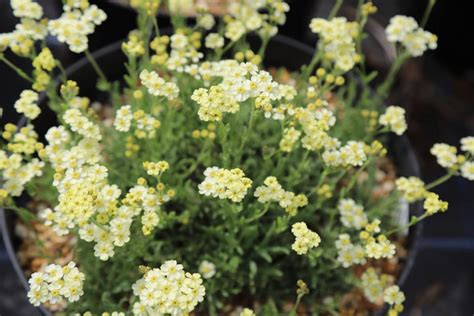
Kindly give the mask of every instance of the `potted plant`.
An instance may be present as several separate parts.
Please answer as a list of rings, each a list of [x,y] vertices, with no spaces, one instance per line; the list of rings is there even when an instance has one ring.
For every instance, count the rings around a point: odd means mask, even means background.
[[[14,107],[25,116],[24,125],[6,124],[0,158],[2,174],[1,204],[8,214],[16,214],[26,223],[24,237],[30,233],[55,235],[46,241],[65,239],[63,249],[51,249],[39,238],[37,265],[28,280],[30,301],[57,313],[162,315],[206,314],[279,315],[343,313],[349,299],[350,307],[366,313],[388,303],[390,316],[403,310],[404,295],[395,283],[402,246],[397,235],[427,217],[447,209],[447,203],[428,190],[457,174],[473,179],[474,138],[468,136],[461,141],[464,154],[457,154],[455,147],[436,143],[432,151],[448,174],[428,185],[417,177],[395,177],[395,168],[404,169],[395,156],[388,160],[387,153],[389,134],[401,135],[406,129],[403,108],[396,106],[381,107],[403,62],[436,46],[436,37],[411,18],[396,15],[386,30],[389,38],[400,50],[387,78],[373,91],[369,85],[376,73],[366,73],[360,48],[368,15],[377,10],[371,2],[361,3],[355,21],[335,17],[342,1],[338,1],[328,19],[314,19],[309,27],[320,37],[315,53],[299,71],[309,51],[287,40],[272,39],[290,7],[281,1],[240,1],[218,22],[201,8],[195,25],[189,27],[179,14],[173,16],[174,33],[166,36],[159,27],[152,1],[142,1],[138,7],[138,27],[123,44],[112,46],[93,56],[87,49],[87,36],[106,18],[105,12],[85,1],[66,1],[63,15],[57,19],[41,23],[42,9],[35,1],[11,1],[15,16],[23,18],[16,31],[0,35],[0,58],[32,84],[32,89],[23,91]],[[84,52],[87,59],[66,72],[45,45],[34,46],[50,33],[78,53]],[[424,211],[400,226],[394,218],[401,201],[423,203]],[[13,65],[2,52],[7,49],[32,60],[35,71],[30,75]],[[51,80],[53,70],[59,70],[58,80]],[[261,41],[249,40],[250,33],[255,33]]]

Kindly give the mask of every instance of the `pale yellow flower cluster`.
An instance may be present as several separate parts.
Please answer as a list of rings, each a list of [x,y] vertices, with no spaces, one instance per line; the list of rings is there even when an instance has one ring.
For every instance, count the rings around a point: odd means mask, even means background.
[[[297,108],[295,111],[295,117],[303,129],[304,135],[301,140],[303,148],[313,151],[319,150],[323,148],[329,150],[334,149],[340,145],[339,141],[335,138],[329,136],[328,132],[331,127],[335,125],[336,119],[333,113],[329,109],[325,108],[309,109]]]
[[[395,106],[391,105],[392,106],[388,106],[384,114],[379,117],[379,123],[383,126],[387,126],[393,132],[398,135],[402,135],[407,129],[407,125],[405,119],[405,110],[399,106]]]
[[[244,308],[240,314],[238,315],[241,316],[256,316],[256,315],[253,310],[248,308]]]
[[[86,138],[94,139],[98,141],[102,140],[102,136],[100,132],[99,126],[90,121],[80,110],[75,108],[70,109],[66,110],[63,116],[64,122],[69,125],[72,131],[77,133],[82,136]]]
[[[454,166],[458,163],[457,151],[456,147],[452,146],[442,143],[438,143],[433,145],[430,151],[437,159],[438,164],[443,167],[446,168],[450,168]]]
[[[40,19],[43,15],[43,9],[38,3],[31,0],[11,0],[10,3],[13,10],[14,17],[15,16],[21,18]]]
[[[116,114],[114,122],[114,126],[118,131],[123,132],[128,132],[131,126],[131,124],[133,117],[133,113],[130,105],[124,105],[119,108],[116,112]]]
[[[319,18],[315,18],[311,20],[310,27],[311,31],[319,35],[320,37],[320,47],[324,52],[324,58],[333,62],[337,68],[345,72],[346,72],[352,69],[356,63],[360,61],[360,57],[356,51],[355,39],[358,35],[358,29],[359,27],[357,22],[348,22],[345,17],[337,17],[330,20]]]
[[[1,136],[10,143],[6,146],[7,151],[0,150],[0,166],[2,185],[0,192],[0,203],[9,196],[16,197],[20,196],[24,189],[24,186],[35,177],[43,175],[43,168],[45,164],[37,158],[30,158],[36,152],[41,153],[44,144],[38,142],[38,136],[34,130],[32,125],[28,125],[19,129],[14,124],[7,123]]]
[[[292,225],[292,232],[295,237],[295,241],[292,245],[292,249],[299,255],[305,254],[311,249],[319,246],[321,239],[319,235],[315,232],[310,230],[304,222],[298,222]]]
[[[343,225],[347,227],[352,228],[360,229],[364,227],[368,222],[367,216],[362,205],[356,204],[354,200],[350,199],[343,199],[339,201],[338,208],[341,217],[341,221]]]
[[[438,212],[443,212],[447,210],[448,208],[448,202],[443,201],[439,199],[439,195],[435,194],[437,193],[428,192],[426,195],[425,202],[424,200],[423,206],[426,211],[427,215],[432,215]]]
[[[362,246],[357,244],[353,244],[349,235],[345,233],[339,235],[335,243],[336,248],[338,251],[338,255],[337,260],[342,266],[346,268],[352,265],[357,264],[363,264],[366,262],[365,255],[365,251]]]
[[[301,136],[301,132],[294,128],[295,127],[291,127],[289,128],[285,128],[284,133],[283,131],[283,136],[279,144],[280,150],[284,151],[285,152],[291,152],[295,144]]]
[[[474,152],[474,137],[470,136],[471,137],[465,137],[461,139],[461,149],[465,152],[462,156],[457,154],[457,149],[455,146],[451,146],[447,144],[441,143],[434,144],[430,151],[437,159],[438,164],[443,167],[452,170],[460,170],[460,175],[469,180],[474,181],[474,162],[473,158]]]
[[[164,161],[154,162],[144,161],[143,166],[147,174],[150,175],[158,177],[165,171],[169,169],[169,165],[168,162]]]
[[[201,263],[199,266],[199,272],[202,276],[204,279],[208,279],[212,278],[215,274],[216,272],[216,268],[215,264],[209,261],[205,260],[201,262]]]
[[[423,198],[426,195],[425,184],[422,180],[416,177],[410,176],[412,177],[401,177],[397,179],[395,183],[397,189],[402,195],[402,196],[406,201],[411,203]]]
[[[16,54],[20,56],[29,56],[36,40],[43,40],[47,35],[47,28],[44,21],[39,21],[43,15],[43,8],[36,2],[29,0],[12,0],[10,3],[13,9],[13,13],[16,17],[21,18],[21,22],[15,26],[15,30],[9,33],[4,33],[0,34],[0,53],[9,48]]]
[[[292,99],[294,95],[294,88],[286,85],[279,84],[273,80],[272,76],[267,72],[262,70],[258,70],[258,67],[252,63],[239,63],[234,60],[225,60],[217,62],[211,62],[202,63],[196,70],[195,76],[201,77],[206,81],[216,77],[222,77],[222,82],[209,88],[199,88],[194,91],[190,98],[200,106],[198,112],[199,118],[204,121],[221,121],[224,113],[236,113],[240,108],[240,102],[244,102],[250,98],[265,98],[268,102],[285,98]],[[257,107],[261,109],[261,104]]]
[[[0,169],[2,172],[2,185],[0,197],[0,203],[4,197],[10,196],[15,197],[20,196],[24,189],[24,186],[35,177],[41,176],[43,172],[44,162],[43,162],[36,158],[31,159],[31,161],[24,163],[23,158],[20,154],[13,153],[9,155],[4,151],[0,149]]]
[[[437,45],[437,36],[427,31],[423,30],[413,18],[401,15],[396,15],[390,19],[390,22],[386,29],[386,34],[389,41],[401,43],[413,57],[421,56],[428,49],[436,49]]]
[[[29,300],[34,306],[38,306],[43,303],[48,302],[52,304],[62,303],[66,300],[70,302],[78,301],[83,294],[83,282],[85,278],[85,275],[79,271],[74,262],[70,262],[68,265],[62,266],[55,264],[51,264],[47,266],[40,272],[34,272],[28,280],[29,286],[28,296]]]
[[[326,165],[334,167],[343,166],[343,167],[350,166],[362,166],[367,159],[366,150],[366,145],[362,142],[354,141],[350,141],[339,149],[327,150],[323,153],[323,159]]]
[[[292,192],[284,190],[275,177],[271,176],[264,179],[264,185],[256,188],[254,195],[260,203],[278,202],[281,207],[284,208],[287,213],[292,216],[296,215],[298,209],[307,205],[308,201],[307,197],[303,194],[296,194]]]
[[[37,104],[39,98],[37,93],[31,90],[23,90],[20,95],[20,99],[17,100],[14,105],[15,109],[18,113],[24,114],[28,119],[32,120],[38,117],[41,112],[40,108]]]
[[[405,296],[404,294],[397,285],[392,285],[384,290],[384,302],[390,305],[391,307],[388,313],[388,316],[396,316],[401,312],[404,310],[403,305],[402,305],[405,300]]]
[[[104,11],[100,9],[95,5],[89,5],[88,1],[68,0],[63,7],[64,12],[58,19],[50,20],[48,23],[48,29],[52,35],[56,36],[59,41],[67,44],[72,52],[79,53],[84,52],[88,47],[88,40],[87,36],[91,34],[95,31],[95,27],[101,24],[105,21],[107,17]]]
[[[167,82],[162,78],[154,71],[143,70],[139,76],[142,83],[147,89],[150,94],[156,96],[161,96],[165,97],[170,100],[177,98],[179,93],[179,89],[174,82]]]
[[[361,286],[365,296],[370,302],[375,303],[380,302],[383,298],[384,290],[389,284],[389,278],[390,276],[386,274],[382,274],[379,276],[373,267],[369,267],[361,276]]]
[[[198,186],[200,195],[210,196],[221,199],[228,199],[234,202],[241,202],[245,196],[253,181],[246,177],[244,173],[241,169],[236,168],[229,170],[216,167],[209,167],[204,172],[205,178],[203,182]]]
[[[395,245],[391,243],[389,239],[383,234],[375,235],[381,232],[380,226],[381,222],[378,218],[369,223],[364,226],[364,231],[360,232],[360,237],[365,247],[365,252],[367,257],[370,258],[380,259],[381,258],[391,258],[395,255],[396,249]]]
[[[119,199],[122,191],[115,185],[110,185],[107,180],[108,170],[100,164],[101,159],[100,146],[96,138],[83,138],[74,147],[69,144],[71,138],[69,133],[63,126],[51,127],[46,136],[49,143],[45,150],[45,154],[55,171],[53,184],[59,192],[58,203],[54,210],[46,209],[41,215],[47,225],[52,226],[54,231],[61,235],[67,234],[73,229],[78,229],[80,238],[89,242],[95,242],[94,254],[102,260],[107,260],[114,255],[114,247],[121,247],[130,240],[130,227],[134,217],[142,214],[143,234],[148,235],[159,222],[158,212],[160,205],[169,200],[174,192],[163,193],[164,185],[157,190],[146,186],[144,180],[129,190],[119,206]]]
[[[47,87],[51,80],[50,74],[49,73],[53,70],[57,63],[52,54],[49,48],[44,47],[39,54],[35,57],[33,61],[34,72],[34,81],[33,88],[37,91],[44,91]]]
[[[277,25],[281,25],[285,23],[286,19],[286,14],[289,10],[288,4],[281,0],[265,1],[244,0],[240,2],[231,2],[228,8],[231,18],[227,19],[225,27],[225,37],[234,42],[240,39],[246,32],[258,32],[261,36],[266,37],[273,36],[278,32]],[[267,14],[261,13],[262,10],[267,10]]]
[[[141,139],[146,138],[152,138],[156,136],[156,131],[161,125],[161,121],[151,115],[146,113],[142,110],[132,111],[132,107],[129,105],[122,106],[117,110],[115,119],[113,124],[116,129],[121,132],[129,132],[134,122],[134,134],[137,138]]]
[[[163,315],[167,314],[174,315],[185,315],[191,312],[199,302],[203,301],[205,295],[205,291],[200,274],[185,272],[182,265],[173,260],[169,260],[162,264],[160,268],[152,269],[146,272],[144,276],[135,283],[132,288],[135,296],[140,300],[133,305],[133,314],[142,316],[147,315]]]

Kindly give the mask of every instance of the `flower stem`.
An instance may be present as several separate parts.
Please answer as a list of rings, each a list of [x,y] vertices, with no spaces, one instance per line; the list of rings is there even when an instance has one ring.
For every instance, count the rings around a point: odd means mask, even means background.
[[[297,314],[297,309],[300,303],[301,299],[304,295],[305,294],[298,294],[296,301],[292,309],[289,314],[291,316],[296,316]]]
[[[305,82],[313,71],[317,63],[318,63],[322,56],[322,50],[318,50],[317,53],[315,53],[309,65],[306,66],[303,73],[303,78]]]
[[[407,229],[416,224],[427,217],[431,215],[427,213],[424,214],[418,217],[414,216],[412,218],[409,223],[403,226],[397,227],[389,231],[384,235],[389,236],[393,234]]]
[[[269,211],[270,203],[267,202],[263,210],[259,213],[252,217],[245,220],[244,223],[248,224],[260,218],[264,215]]]
[[[392,65],[386,78],[383,83],[379,85],[377,89],[377,93],[380,98],[383,99],[386,97],[389,90],[392,86],[395,79],[396,75],[401,67],[409,57],[409,53],[405,51],[397,57],[395,61]]]
[[[423,29],[426,25],[428,21],[430,15],[433,8],[436,3],[436,0],[429,0],[428,4],[426,8],[423,16],[422,21],[420,24],[420,25]]]
[[[103,81],[108,82],[108,81],[105,75],[100,67],[97,63],[93,56],[88,49],[84,51],[87,58],[96,72],[97,74]]]
[[[5,54],[0,54],[0,60],[4,62],[7,66],[16,72],[19,76],[28,81],[32,83],[35,81],[22,70],[7,59],[4,55]]]
[[[445,182],[451,178],[455,173],[456,172],[452,171],[434,181],[426,185],[425,188],[427,190],[429,190]]]
[[[335,17],[341,6],[343,2],[343,0],[336,0],[336,1],[328,17],[328,20],[330,20]]]

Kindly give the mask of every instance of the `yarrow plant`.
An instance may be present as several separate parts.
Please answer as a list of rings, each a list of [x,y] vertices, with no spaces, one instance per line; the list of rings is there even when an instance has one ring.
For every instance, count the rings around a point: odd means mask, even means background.
[[[386,78],[377,86],[370,84],[376,73],[366,72],[364,55],[361,49],[367,20],[377,9],[372,2],[360,1],[355,20],[336,16],[342,1],[338,0],[328,19],[314,18],[308,28],[320,37],[313,55],[301,69],[274,69],[265,64],[266,48],[285,20],[289,7],[283,0],[235,1],[222,18],[214,18],[205,7],[196,7],[196,23],[189,26],[180,13],[182,5],[168,0],[174,29],[171,35],[161,32],[156,16],[160,1],[148,0],[131,1],[137,12],[137,27],[120,46],[127,60],[123,80],[107,77],[88,49],[88,37],[106,20],[106,13],[86,0],[64,0],[64,13],[57,19],[44,18],[41,6],[33,0],[11,0],[13,14],[22,20],[11,33],[0,34],[0,60],[32,85],[22,92],[12,107],[25,117],[24,124],[5,123],[0,152],[1,187],[0,204],[6,211],[16,212],[25,223],[39,223],[58,236],[73,236],[73,257],[66,262],[58,253],[48,257],[50,264],[31,272],[28,297],[32,303],[69,314],[96,315],[180,315],[197,314],[250,316],[305,313],[318,315],[342,312],[339,302],[350,290],[360,288],[367,300],[377,307],[386,302],[391,316],[402,312],[405,296],[381,262],[397,262],[401,233],[425,218],[447,210],[449,204],[431,190],[456,175],[474,181],[474,137],[463,137],[460,148],[446,144],[435,144],[430,151],[447,174],[429,184],[410,174],[386,182],[384,165],[390,165],[388,138],[400,136],[407,130],[404,108],[396,105],[383,106],[398,70],[408,58],[421,56],[427,50],[436,48],[436,36],[423,29],[435,0],[430,2],[422,22],[403,16],[392,17],[386,31],[388,40],[396,46],[398,55]],[[110,95],[106,101],[87,98],[97,95],[80,89],[81,83],[73,80],[46,45],[46,36],[53,35],[75,53],[84,53],[97,75],[97,89]],[[401,202],[420,202],[425,212],[411,216],[406,224],[399,224],[395,218]],[[31,75],[16,66],[7,56],[12,53],[29,60],[33,68]],[[50,110],[56,115],[56,122],[42,118]],[[44,135],[36,133],[34,125],[48,128]],[[26,207],[25,199],[45,207]]]

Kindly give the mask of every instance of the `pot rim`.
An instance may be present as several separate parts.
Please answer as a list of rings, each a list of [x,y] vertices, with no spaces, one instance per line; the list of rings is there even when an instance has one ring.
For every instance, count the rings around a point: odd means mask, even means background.
[[[7,216],[11,216],[6,213],[4,209],[0,207],[0,229],[7,254],[15,272],[23,286],[26,292],[29,290],[29,285],[23,270],[20,264],[13,245],[12,236],[14,232],[9,226],[7,222]],[[423,228],[423,222],[419,222],[414,226],[410,227],[408,235],[408,242],[409,246],[407,250],[408,253],[402,270],[397,279],[396,284],[403,287],[412,269],[419,251],[419,246]],[[420,177],[421,175],[419,164],[416,158],[414,150],[407,136],[403,135],[395,138],[406,150],[405,156],[412,168],[410,176]],[[271,41],[286,45],[312,56],[315,50],[313,47],[284,35],[278,34],[271,39]],[[91,54],[96,60],[121,49],[122,40],[109,44],[98,50]],[[89,60],[85,56],[67,67],[65,71],[68,76],[74,73],[83,67],[89,64]],[[421,204],[418,202],[410,204],[409,212],[417,215],[421,215]],[[38,308],[42,314],[47,316],[52,315],[50,311],[46,309],[44,305],[40,305]],[[22,116],[18,122],[18,126],[24,126],[26,123],[26,117]],[[39,104],[46,99],[46,94],[40,93]],[[388,308],[384,306],[384,307],[374,313],[380,315]],[[57,83],[60,77],[55,77]],[[169,31],[168,27],[164,32]]]

